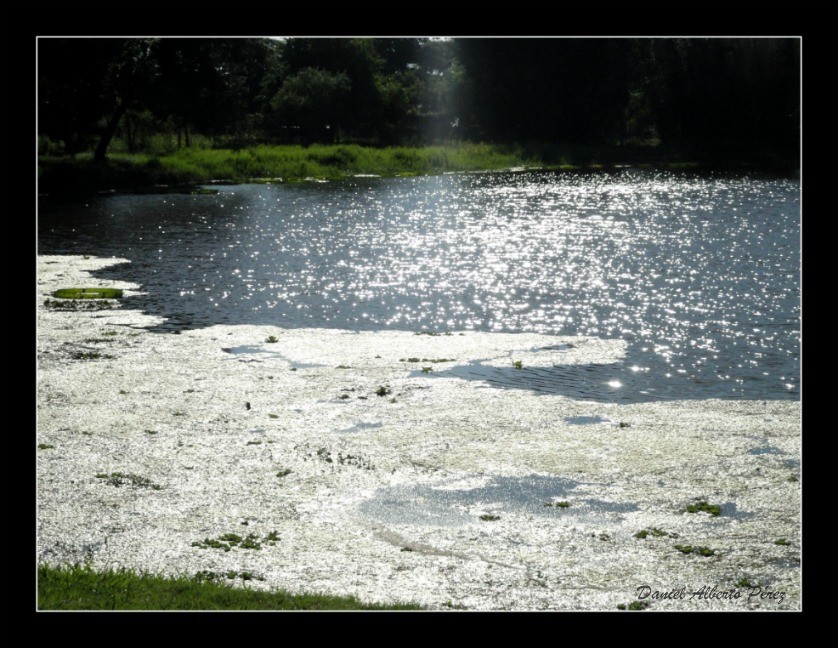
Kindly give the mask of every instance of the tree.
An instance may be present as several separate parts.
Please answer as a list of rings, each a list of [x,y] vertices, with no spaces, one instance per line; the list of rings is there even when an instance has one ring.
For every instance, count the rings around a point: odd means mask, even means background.
[[[680,145],[699,157],[711,159],[733,155],[748,157],[767,155],[796,156],[799,144],[799,43],[797,39],[712,38],[708,39],[663,39],[646,41],[638,65],[644,70],[645,84],[643,89],[662,141]]]
[[[284,128],[299,131],[299,138],[307,144],[317,141],[333,142],[338,139],[341,126],[347,118],[346,105],[350,94],[351,84],[348,76],[344,73],[332,73],[316,68],[306,68],[287,79],[271,101],[271,106],[275,114],[276,123]]]
[[[458,58],[465,67],[471,89],[465,117],[477,133],[495,141],[514,141],[541,140],[559,143],[612,143],[621,137],[628,98],[628,71],[630,67],[630,42],[622,39],[468,39],[456,42]]]
[[[85,150],[97,129],[97,123],[105,111],[105,90],[104,81],[110,61],[115,57],[120,44],[113,39],[61,39],[43,38],[38,41],[38,87],[39,91],[38,120],[39,134],[64,143],[66,152],[72,154]]]
[[[158,43],[157,39],[127,39],[120,41],[114,56],[106,68],[103,86],[105,104],[109,107],[107,121],[94,153],[94,161],[101,164],[105,159],[107,150],[121,119],[128,109],[140,105],[148,96],[157,76],[158,70],[155,49]]]

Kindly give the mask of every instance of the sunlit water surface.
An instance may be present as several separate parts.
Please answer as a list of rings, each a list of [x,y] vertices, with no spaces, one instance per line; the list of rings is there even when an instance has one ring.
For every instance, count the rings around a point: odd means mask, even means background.
[[[148,294],[125,300],[127,305],[169,318],[160,332],[225,323],[273,324],[278,326],[429,331],[494,331],[584,335],[627,340],[628,352],[624,362],[600,365],[500,369],[476,362],[433,374],[477,378],[502,387],[518,387],[597,400],[630,402],[666,398],[799,399],[800,303],[800,188],[797,180],[699,176],[627,170],[617,174],[533,173],[464,174],[398,179],[357,178],[338,183],[218,186],[218,195],[102,195],[74,205],[40,200],[38,252],[127,257],[133,263],[104,270],[100,276],[138,282]]]

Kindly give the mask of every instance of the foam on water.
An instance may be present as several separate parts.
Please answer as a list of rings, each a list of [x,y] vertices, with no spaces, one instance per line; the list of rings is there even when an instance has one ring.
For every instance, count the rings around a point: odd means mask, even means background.
[[[800,430],[800,404],[794,401],[696,400],[590,403],[554,393],[485,388],[485,382],[450,376],[415,375],[403,358],[456,358],[457,364],[500,362],[547,347],[571,367],[618,361],[625,343],[584,337],[461,331],[449,336],[415,335],[411,332],[283,328],[265,325],[216,325],[172,335],[152,333],[164,320],[127,308],[90,311],[54,310],[40,305],[56,288],[99,284],[137,291],[127,282],[93,280],[90,274],[120,259],[41,256],[38,265],[38,443],[55,447],[37,450],[38,558],[51,563],[90,561],[94,567],[121,566],[152,572],[189,574],[204,570],[248,570],[265,578],[248,586],[355,595],[369,601],[412,600],[440,610],[450,602],[471,609],[561,609],[612,610],[635,599],[635,587],[729,586],[745,577],[785,594],[784,600],[670,601],[655,603],[654,609],[796,609],[800,607],[800,471]],[[263,536],[275,530],[281,539],[274,546],[225,552],[193,546],[194,542],[244,530]],[[117,472],[145,477],[160,489],[111,484],[96,476]],[[722,505],[722,516],[682,512],[698,499]],[[675,543],[712,547],[717,554],[708,558],[678,552]],[[634,537],[645,528],[658,528],[679,537]],[[79,349],[102,354],[97,359],[74,359]],[[579,425],[582,416],[616,423]],[[543,506],[566,499],[568,508]]]

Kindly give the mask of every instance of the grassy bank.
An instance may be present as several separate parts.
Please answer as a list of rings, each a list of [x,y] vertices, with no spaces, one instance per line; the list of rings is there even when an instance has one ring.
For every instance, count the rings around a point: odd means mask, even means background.
[[[730,157],[698,161],[687,152],[661,147],[628,146],[613,148],[566,146],[532,143],[516,147],[485,144],[459,143],[443,146],[375,148],[351,144],[346,145],[278,146],[261,145],[243,149],[213,148],[194,146],[159,155],[144,153],[112,153],[102,165],[94,163],[90,154],[71,156],[40,156],[39,161],[39,192],[44,193],[85,193],[104,190],[139,191],[161,185],[186,187],[211,181],[244,182],[272,181],[293,182],[309,178],[335,180],[358,174],[385,176],[423,175],[462,171],[483,171],[524,167],[563,170],[601,170],[627,165],[668,170],[695,170],[744,172],[756,170],[786,174],[798,168],[795,161],[768,159],[747,162]]]
[[[259,146],[239,150],[190,147],[162,156],[143,154],[112,154],[104,164],[94,164],[89,154],[70,157],[41,157],[39,161],[40,192],[109,189],[135,189],[159,184],[182,185],[219,180],[238,182],[280,178],[285,182],[302,180],[307,178],[336,179],[358,174],[372,174],[385,176],[437,174],[452,171],[494,170],[526,165],[539,165],[538,159],[528,159],[518,151],[484,144],[464,144],[453,146],[371,148],[356,145],[314,146]]]
[[[411,604],[400,604],[389,606],[363,603],[353,597],[339,597],[311,594],[294,595],[281,591],[268,592],[241,587],[233,587],[227,582],[231,575],[207,572],[191,577],[168,578],[123,570],[98,572],[84,566],[54,567],[41,564],[38,569],[38,609],[43,610],[413,610],[422,608]],[[239,580],[249,580],[250,574],[231,574]]]

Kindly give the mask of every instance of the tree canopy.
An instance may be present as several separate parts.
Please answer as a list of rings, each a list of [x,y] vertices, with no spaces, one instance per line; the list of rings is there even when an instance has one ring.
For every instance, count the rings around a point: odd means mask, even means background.
[[[260,143],[358,142],[372,145],[415,144],[461,139],[500,143],[611,147],[664,144],[709,157],[735,151],[739,154],[796,156],[799,147],[800,43],[794,38],[583,39],[579,38],[540,39],[296,38],[284,40],[244,38],[40,38],[39,43],[39,135],[52,149],[74,154],[88,150],[102,161],[115,141],[133,151],[149,146],[152,137],[166,135],[171,146],[189,146],[197,135],[231,147]]]

